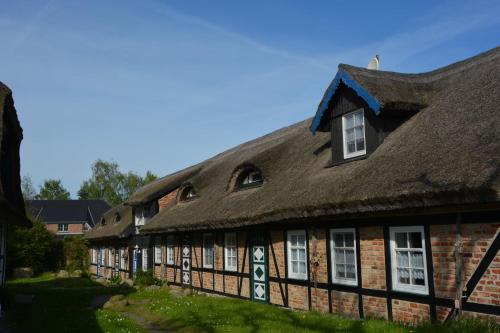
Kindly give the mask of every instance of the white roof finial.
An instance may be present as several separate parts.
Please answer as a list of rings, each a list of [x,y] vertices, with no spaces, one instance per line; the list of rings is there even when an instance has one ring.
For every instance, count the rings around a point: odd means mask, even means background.
[[[375,57],[371,59],[367,67],[368,69],[373,70],[379,70],[380,61],[379,59],[379,55],[375,55]]]

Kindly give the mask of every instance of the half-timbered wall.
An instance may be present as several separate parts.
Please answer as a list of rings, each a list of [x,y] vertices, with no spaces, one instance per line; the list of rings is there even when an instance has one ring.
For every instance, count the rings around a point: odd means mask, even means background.
[[[390,225],[399,225],[391,221],[387,226],[360,224],[355,227],[357,255],[357,285],[343,285],[332,282],[330,223],[323,223],[317,226],[302,228],[307,234],[308,273],[306,281],[288,277],[287,240],[287,230],[301,229],[298,225],[288,229],[272,228],[262,230],[267,238],[267,265],[268,303],[303,310],[311,309],[359,318],[370,317],[380,317],[402,322],[445,321],[454,305],[455,285],[455,224],[422,224],[425,236],[429,294],[422,295],[393,291],[389,238]],[[213,268],[203,268],[203,232],[176,233],[176,261],[174,265],[167,265],[166,273],[162,276],[171,284],[234,297],[257,300],[252,289],[251,258],[251,235],[253,231],[237,230],[238,245],[237,249],[238,271],[233,273],[224,268],[224,233],[234,230],[209,231],[215,238]],[[468,296],[462,305],[464,315],[491,316],[498,321],[497,315],[500,296],[500,257],[497,253],[500,242],[498,238],[499,223],[486,222],[462,224],[464,266]],[[190,241],[191,259],[191,280],[184,284],[181,278],[181,246],[179,239],[188,237]]]

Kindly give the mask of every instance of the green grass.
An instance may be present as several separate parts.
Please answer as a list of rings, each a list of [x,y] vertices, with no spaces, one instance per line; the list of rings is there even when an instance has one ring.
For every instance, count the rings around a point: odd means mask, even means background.
[[[74,278],[56,279],[53,274],[45,274],[38,277],[27,279],[19,279],[6,282],[8,299],[6,320],[14,326],[16,332],[36,333],[77,332],[142,333],[146,332],[132,321],[116,311],[96,309],[90,307],[91,300],[98,295],[109,295],[126,292],[126,290],[105,287],[88,279],[82,278]],[[15,302],[15,294],[35,294],[34,301],[30,304],[20,304]]]
[[[241,332],[255,333],[262,332],[293,333],[297,332],[362,333],[380,332],[387,333],[453,333],[500,332],[499,325],[487,324],[473,320],[462,320],[450,325],[432,325],[426,324],[416,327],[410,327],[378,319],[357,320],[315,312],[300,312],[238,299],[197,295],[179,297],[171,294],[167,288],[137,290],[103,286],[84,278],[55,279],[53,275],[43,275],[37,278],[8,281],[8,292],[12,298],[15,293],[36,294],[34,304],[26,305],[12,304],[8,316],[9,321],[16,323],[17,332],[133,332],[144,333],[144,322],[171,332],[200,332],[204,333]],[[113,308],[113,310],[93,309],[89,306],[92,299],[97,295],[126,294],[131,305]],[[128,317],[132,315],[142,322],[140,326]]]

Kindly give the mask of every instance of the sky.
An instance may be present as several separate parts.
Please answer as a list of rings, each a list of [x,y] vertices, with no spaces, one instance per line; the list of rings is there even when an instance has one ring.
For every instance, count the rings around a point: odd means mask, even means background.
[[[81,182],[90,177],[92,163],[98,159],[118,162],[122,171],[133,171],[143,174],[148,170],[163,176],[206,159],[236,145],[313,116],[324,91],[335,75],[339,62],[365,67],[375,54],[380,54],[381,70],[415,73],[435,69],[498,46],[500,41],[500,1],[259,1],[193,1],[127,0],[89,1],[53,0],[46,1],[0,0],[0,80],[11,88],[24,134],[21,150],[21,175],[30,175],[36,188],[49,178],[60,179],[75,199]]]

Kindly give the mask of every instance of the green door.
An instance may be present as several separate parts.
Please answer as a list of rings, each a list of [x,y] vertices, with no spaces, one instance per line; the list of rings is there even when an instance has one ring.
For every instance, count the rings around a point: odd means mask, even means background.
[[[251,262],[250,260],[251,284],[251,289],[252,299],[256,301],[268,303],[269,301],[268,265],[268,255],[267,236],[262,232],[256,232],[251,235],[250,244]]]

